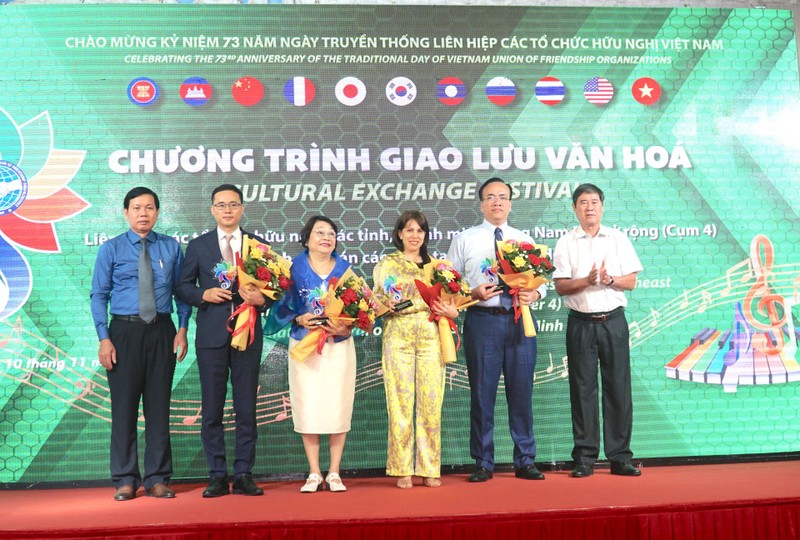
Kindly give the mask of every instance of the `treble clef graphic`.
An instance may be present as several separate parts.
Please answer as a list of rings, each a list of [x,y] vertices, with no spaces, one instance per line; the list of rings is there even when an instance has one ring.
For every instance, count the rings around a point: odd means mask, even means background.
[[[774,252],[772,244],[766,236],[759,234],[754,237],[750,246],[750,255],[756,280],[746,295],[744,300],[743,309],[745,318],[750,325],[760,330],[771,333],[776,339],[774,344],[768,338],[759,349],[766,354],[779,354],[786,342],[781,328],[787,323],[787,316],[785,308],[782,314],[778,312],[778,306],[784,306],[784,298],[780,295],[770,293],[768,278],[771,273],[774,259]],[[769,324],[757,320],[756,315],[768,318]],[[756,297],[760,297],[754,309],[753,304]],[[763,248],[763,261],[761,254]]]

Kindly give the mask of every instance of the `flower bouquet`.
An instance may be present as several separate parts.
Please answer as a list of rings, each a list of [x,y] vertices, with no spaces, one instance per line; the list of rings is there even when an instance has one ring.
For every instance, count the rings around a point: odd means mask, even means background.
[[[237,278],[240,288],[249,284],[253,285],[264,295],[273,300],[280,299],[291,284],[290,275],[291,263],[272,251],[270,246],[244,235],[242,242],[243,261],[237,256]],[[258,317],[256,307],[243,302],[233,313],[228,321],[229,329],[233,336],[231,346],[243,352],[254,340],[254,327]],[[235,320],[234,328],[229,327],[232,320]]]
[[[435,300],[441,298],[443,302],[452,304],[460,311],[478,302],[472,300],[470,289],[466,281],[461,275],[448,261],[432,259],[423,269],[431,285],[415,279],[416,286],[421,296],[432,311],[429,320],[437,322],[441,345],[443,362],[452,363],[456,361],[456,352],[460,344],[456,322],[447,317],[434,314],[432,310]],[[459,339],[457,347],[450,331],[455,331]]]
[[[386,312],[388,308],[375,300],[372,291],[364,280],[353,273],[352,269],[348,268],[340,278],[331,278],[326,291],[320,290],[313,300],[314,312],[318,316],[356,326],[366,332],[371,330],[377,317]],[[303,362],[314,350],[320,355],[330,333],[321,325],[310,330],[308,334],[290,350],[290,357],[299,362]]]
[[[529,308],[522,309],[518,294],[520,289],[535,289],[549,281],[548,277],[554,272],[555,268],[547,255],[548,246],[522,241],[506,240],[497,242],[498,263],[503,272],[499,276],[510,288],[509,293],[512,297],[515,314],[515,322],[522,318],[525,335],[529,337],[536,336],[536,331]]]

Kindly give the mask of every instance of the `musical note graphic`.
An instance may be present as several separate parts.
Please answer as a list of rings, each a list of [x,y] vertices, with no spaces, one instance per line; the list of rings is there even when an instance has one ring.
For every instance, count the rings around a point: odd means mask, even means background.
[[[182,418],[182,424],[186,426],[190,426],[196,424],[201,415],[201,408],[202,407],[198,406],[195,413],[191,415],[187,415]]]
[[[800,381],[800,364],[797,357],[797,330],[794,322],[793,305],[776,287],[783,287],[784,292],[791,279],[787,274],[792,274],[774,265],[774,251],[771,242],[763,235],[757,235],[750,241],[750,258],[727,270],[725,278],[725,287],[720,292],[721,297],[735,292],[744,295],[733,303],[734,313],[732,329],[705,328],[694,335],[689,344],[665,366],[665,374],[669,378],[708,384],[722,385],[724,392],[736,392],[739,385],[765,385]],[[709,307],[712,297],[710,287],[700,290],[701,303],[696,312],[701,313]],[[791,283],[796,298],[800,277],[794,277]],[[740,283],[752,282],[745,292],[735,285],[736,280]],[[738,271],[746,267],[741,278],[734,279]],[[689,295],[684,290],[684,299],[688,301]]]
[[[83,388],[75,399],[82,399],[88,395],[92,388],[92,382],[88,380],[84,381],[80,380],[76,384],[78,388]]]
[[[291,405],[289,398],[285,396],[281,396],[281,401],[283,410],[274,417],[276,422],[282,421],[287,419],[289,415],[289,409]]]
[[[746,283],[751,279],[755,279],[755,275],[753,269],[752,259],[748,258],[736,264],[726,271],[726,286],[721,292],[721,296],[726,296],[731,293],[733,287],[732,282],[732,278],[734,275],[739,273],[742,268],[746,268],[739,280],[740,283]]]
[[[711,295],[708,291],[704,290],[701,293],[701,304],[697,309],[697,313],[704,313],[713,299]]]

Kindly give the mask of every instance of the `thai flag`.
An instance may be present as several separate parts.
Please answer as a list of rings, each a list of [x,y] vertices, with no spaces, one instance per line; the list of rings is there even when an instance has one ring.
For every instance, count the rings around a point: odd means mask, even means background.
[[[304,106],[309,104],[315,98],[315,87],[312,81],[305,77],[298,76],[288,80],[285,84],[283,93],[286,100],[290,103],[296,106]]]
[[[610,82],[606,79],[601,77],[594,77],[586,82],[584,88],[584,95],[587,101],[592,104],[601,105],[607,104],[613,97],[614,93],[614,89]]]
[[[496,105],[501,106],[507,105],[513,101],[516,95],[516,86],[511,80],[505,77],[495,77],[488,82],[486,86],[486,95],[489,100]]]
[[[556,105],[564,99],[565,95],[565,88],[563,83],[558,78],[548,76],[539,80],[535,86],[535,95],[538,100],[544,104],[549,106]]]

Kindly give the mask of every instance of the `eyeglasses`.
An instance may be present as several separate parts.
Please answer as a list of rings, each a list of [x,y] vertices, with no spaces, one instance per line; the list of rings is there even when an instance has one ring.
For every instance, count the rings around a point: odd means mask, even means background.
[[[486,201],[493,202],[497,200],[502,202],[506,202],[510,200],[510,198],[506,195],[499,195],[489,194],[484,197],[485,202]]]
[[[235,202],[229,203],[216,203],[211,206],[218,210],[223,210],[229,208],[232,210],[236,210],[243,206],[241,203]]]
[[[313,231],[313,233],[316,237],[321,239],[324,238],[336,238],[336,233],[337,232],[333,231],[315,230],[317,231]]]

